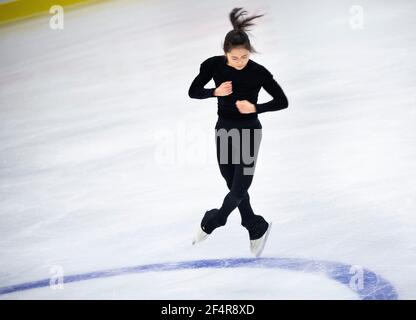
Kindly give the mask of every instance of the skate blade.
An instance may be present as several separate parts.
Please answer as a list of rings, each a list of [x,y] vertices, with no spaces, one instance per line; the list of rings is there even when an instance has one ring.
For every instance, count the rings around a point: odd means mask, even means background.
[[[193,239],[192,244],[193,245],[206,239],[206,238],[210,235],[203,231],[201,227],[199,227]]]
[[[264,249],[266,243],[272,226],[272,222],[269,222],[269,226],[264,235],[260,238],[255,240],[251,240],[250,242],[251,246],[251,252],[257,257],[259,257],[262,253]]]

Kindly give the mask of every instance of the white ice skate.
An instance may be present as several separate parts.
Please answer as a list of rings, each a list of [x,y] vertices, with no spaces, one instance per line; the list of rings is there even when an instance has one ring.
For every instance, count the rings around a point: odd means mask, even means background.
[[[268,236],[270,232],[272,224],[272,222],[269,222],[269,224],[268,228],[262,237],[258,239],[254,240],[250,240],[250,248],[252,253],[257,257],[258,257],[261,255],[267,241]]]
[[[199,226],[197,231],[192,242],[192,245],[194,245],[194,244],[202,241],[206,239],[209,235],[209,234],[202,230],[201,226]]]

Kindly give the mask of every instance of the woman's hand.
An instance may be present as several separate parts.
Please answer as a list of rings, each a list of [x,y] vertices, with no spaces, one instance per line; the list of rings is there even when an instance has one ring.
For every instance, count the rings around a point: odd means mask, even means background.
[[[236,106],[238,109],[240,113],[244,113],[244,114],[248,113],[252,113],[256,112],[256,110],[255,105],[250,102],[247,100],[237,100],[236,102]]]
[[[221,85],[214,90],[214,96],[226,96],[232,93],[232,81],[228,81],[221,83]]]

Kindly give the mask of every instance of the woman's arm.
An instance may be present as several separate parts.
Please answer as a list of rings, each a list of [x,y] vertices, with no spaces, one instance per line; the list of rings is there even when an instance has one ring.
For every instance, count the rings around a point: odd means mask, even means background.
[[[211,97],[215,97],[214,92],[216,88],[204,88],[205,85],[212,79],[213,75],[213,71],[212,60],[209,58],[200,64],[200,72],[193,81],[188,91],[189,98],[203,99]]]
[[[255,105],[257,113],[261,113],[265,112],[281,110],[288,107],[288,100],[285,94],[282,89],[276,81],[271,73],[267,69],[263,69],[265,70],[265,74],[262,86],[273,98],[273,99],[265,103],[256,103]]]

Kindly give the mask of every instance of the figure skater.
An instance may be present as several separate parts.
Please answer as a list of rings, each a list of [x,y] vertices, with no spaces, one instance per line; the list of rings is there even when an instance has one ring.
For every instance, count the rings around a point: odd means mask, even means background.
[[[199,73],[191,84],[188,92],[189,98],[202,99],[213,97],[218,97],[217,112],[218,118],[215,128],[216,152],[220,173],[225,180],[229,191],[225,197],[220,208],[215,208],[205,212],[197,232],[193,240],[193,244],[204,240],[217,228],[225,225],[228,217],[233,210],[238,207],[241,217],[241,225],[247,229],[249,235],[251,252],[257,257],[261,255],[271,228],[271,222],[267,222],[261,215],[255,214],[251,206],[248,190],[252,182],[262,134],[262,126],[258,118],[258,114],[288,108],[288,99],[270,72],[263,66],[250,59],[250,53],[258,53],[251,45],[247,32],[247,27],[253,25],[251,21],[265,14],[246,17],[247,12],[241,8],[234,8],[229,15],[233,29],[226,34],[223,44],[224,55],[212,56],[201,63]],[[257,103],[258,94],[262,86],[274,99],[264,103]],[[204,88],[212,78],[215,83],[215,88]]]

